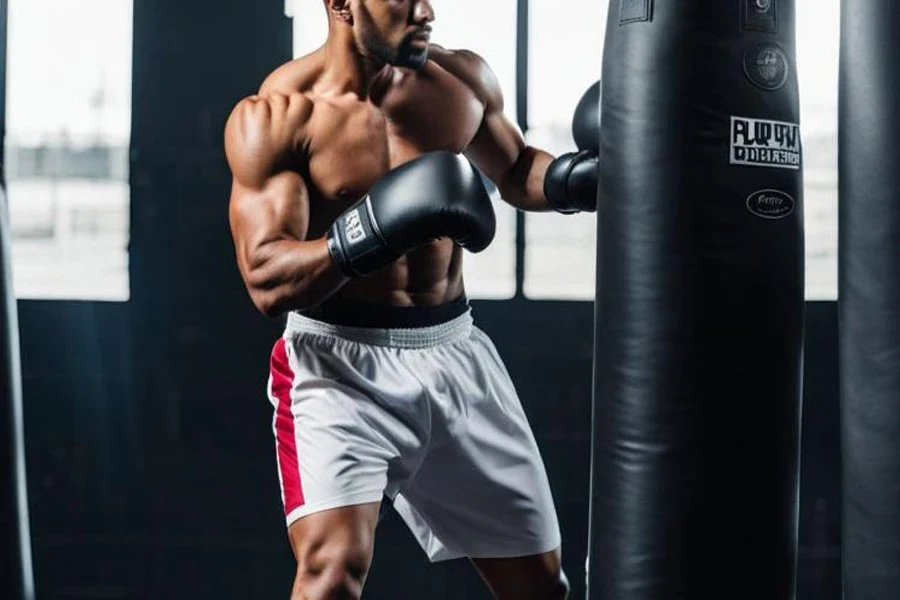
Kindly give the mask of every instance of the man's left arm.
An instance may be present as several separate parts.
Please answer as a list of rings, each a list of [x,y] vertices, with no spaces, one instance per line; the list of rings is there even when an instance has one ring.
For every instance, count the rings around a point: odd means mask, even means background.
[[[504,201],[521,210],[538,212],[554,210],[565,213],[595,210],[598,164],[596,150],[565,154],[557,158],[546,152],[527,144],[521,131],[505,114],[502,91],[496,78],[483,59],[468,51],[455,51],[455,58],[462,63],[466,80],[485,105],[484,114],[480,128],[465,152],[466,156],[496,184]]]

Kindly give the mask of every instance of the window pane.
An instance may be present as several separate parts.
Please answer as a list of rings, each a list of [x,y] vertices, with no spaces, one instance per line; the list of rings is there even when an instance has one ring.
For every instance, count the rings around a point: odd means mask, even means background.
[[[497,220],[496,234],[494,240],[487,249],[477,254],[465,253],[465,283],[467,296],[476,299],[507,299],[515,296],[515,264],[516,260],[515,243],[516,211],[501,199],[495,187],[489,180],[485,181],[492,196]]]
[[[322,2],[311,2],[307,0],[286,0],[286,15],[292,19],[293,49],[293,57],[300,57],[310,53],[323,44],[327,35],[327,22],[326,11]]]
[[[505,100],[505,112],[514,122],[516,114],[516,0],[435,0],[433,4],[436,19],[433,25],[432,41],[447,48],[465,48],[480,54],[488,62],[501,84]],[[515,211],[498,198],[494,186],[488,185],[494,196],[497,216],[497,234],[495,240],[487,250],[477,255],[466,254],[466,293],[473,298],[509,298],[515,294]],[[289,15],[293,17],[294,55],[301,56],[311,52],[324,42],[327,32],[326,13],[321,3],[295,0],[287,4]]]
[[[530,144],[556,155],[576,149],[571,131],[572,116],[578,101],[591,84],[600,77],[602,44],[609,0],[574,0],[565,4],[565,10],[555,0],[529,0],[529,127],[527,138]],[[529,298],[593,300],[595,293],[596,219],[594,214],[567,216],[553,214],[527,215],[526,224],[525,273],[524,292]]]
[[[833,300],[837,298],[837,213],[838,209],[837,136],[838,71],[840,0],[819,0],[815,2],[797,2],[797,18],[798,72],[801,96],[801,130],[804,154],[804,188],[806,239],[806,295],[809,300]]]
[[[14,284],[18,297],[126,300],[129,296],[127,244],[129,219],[128,148],[130,132],[131,88],[132,3],[126,0],[9,0],[6,164],[12,228]]]

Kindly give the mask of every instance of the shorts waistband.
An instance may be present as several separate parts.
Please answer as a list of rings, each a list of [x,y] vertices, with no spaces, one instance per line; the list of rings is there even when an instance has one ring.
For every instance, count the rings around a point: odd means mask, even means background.
[[[335,338],[375,346],[382,346],[403,349],[422,349],[460,341],[470,336],[473,326],[472,311],[468,310],[455,318],[440,324],[413,328],[374,328],[337,325],[317,320],[297,312],[289,313],[286,326],[285,335],[305,333]]]
[[[315,320],[336,325],[366,328],[376,328],[409,329],[426,327],[445,323],[469,311],[469,305],[466,297],[463,293],[455,299],[443,304],[432,306],[394,306],[380,305],[354,300],[339,298],[330,298],[317,307],[299,312]]]

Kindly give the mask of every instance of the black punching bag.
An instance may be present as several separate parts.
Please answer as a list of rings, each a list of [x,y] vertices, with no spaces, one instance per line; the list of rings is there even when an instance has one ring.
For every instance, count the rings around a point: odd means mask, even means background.
[[[1,523],[0,536],[4,540],[5,548],[0,564],[0,598],[15,600],[30,600],[34,598],[32,572],[30,538],[25,475],[21,380],[16,303],[12,288],[10,242],[8,216],[5,195],[0,187],[0,429],[0,443],[2,447],[2,464],[0,470]]]
[[[797,545],[804,269],[801,157],[793,0],[611,0],[602,71],[601,176],[599,199],[589,589],[590,600],[786,600],[794,597]]]
[[[900,131],[900,39],[900,4],[895,0],[854,0],[843,2],[839,106],[839,289],[843,486],[843,551],[844,599],[849,600],[897,600],[900,596],[900,149],[897,142]]]

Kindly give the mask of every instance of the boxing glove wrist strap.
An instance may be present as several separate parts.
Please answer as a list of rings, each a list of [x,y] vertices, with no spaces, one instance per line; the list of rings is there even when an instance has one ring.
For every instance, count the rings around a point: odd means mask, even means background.
[[[328,251],[341,272],[348,277],[358,277],[367,275],[397,260],[402,255],[388,247],[374,219],[370,200],[367,196],[344,213],[333,223],[328,232],[326,239]]]

